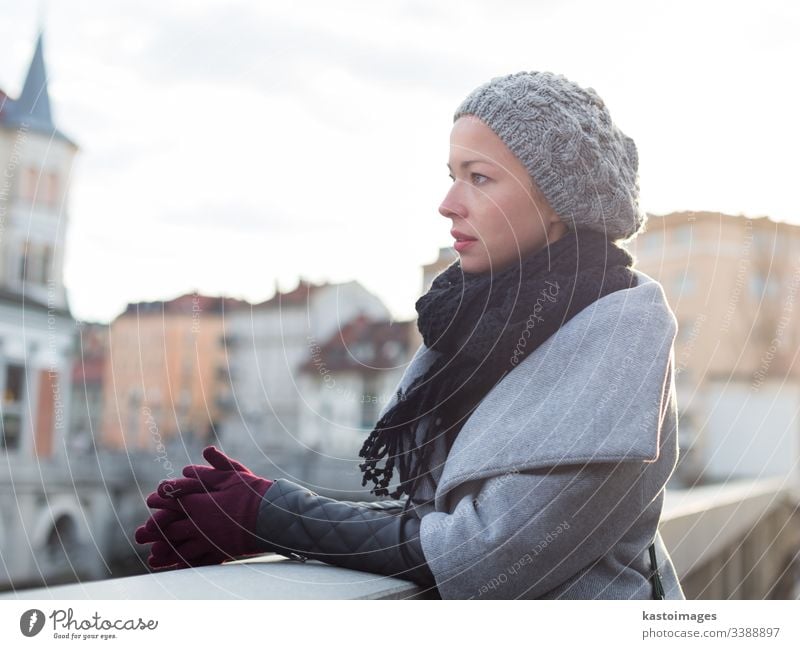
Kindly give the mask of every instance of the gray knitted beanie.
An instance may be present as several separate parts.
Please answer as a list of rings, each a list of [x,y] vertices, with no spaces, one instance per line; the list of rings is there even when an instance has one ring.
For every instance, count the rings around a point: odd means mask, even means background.
[[[491,128],[522,163],[550,205],[568,227],[583,227],[603,232],[612,240],[632,238],[644,225],[646,216],[639,206],[638,152],[634,141],[613,124],[607,107],[593,88],[583,88],[562,75],[549,72],[524,71],[493,78],[471,92],[455,111],[453,121],[466,114],[474,115]]]

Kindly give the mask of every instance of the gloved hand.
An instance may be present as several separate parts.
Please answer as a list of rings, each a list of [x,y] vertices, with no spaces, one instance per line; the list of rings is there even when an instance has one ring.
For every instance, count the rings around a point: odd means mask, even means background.
[[[157,490],[147,495],[146,504],[152,509],[158,510],[150,516],[145,523],[137,528],[134,535],[136,542],[142,544],[153,543],[148,559],[148,564],[153,568],[157,569],[169,567],[182,568],[209,563],[220,563],[215,557],[208,557],[208,562],[201,562],[199,557],[191,563],[176,555],[174,544],[167,539],[167,529],[174,522],[181,520],[188,520],[185,513],[176,500],[159,495]]]
[[[203,456],[212,467],[201,465],[187,465],[183,470],[184,479],[165,480],[159,483],[157,491],[159,495],[165,498],[174,498],[183,494],[217,490],[232,479],[239,480],[235,474],[245,474],[249,476],[256,476],[253,472],[242,464],[230,458],[213,446],[204,448]]]
[[[258,509],[264,494],[273,482],[256,475],[245,466],[229,458],[212,446],[203,450],[203,456],[213,466],[189,465],[183,469],[184,478],[162,481],[155,492],[147,497],[148,507],[160,509],[136,530],[135,540],[140,543],[153,543],[148,563],[157,568],[176,564],[180,567],[215,564],[230,558],[259,552],[255,530]]]

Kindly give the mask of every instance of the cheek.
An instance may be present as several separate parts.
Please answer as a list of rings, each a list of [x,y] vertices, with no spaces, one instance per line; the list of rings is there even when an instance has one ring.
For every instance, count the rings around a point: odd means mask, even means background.
[[[503,255],[516,255],[538,246],[543,234],[540,220],[533,211],[527,196],[523,201],[514,196],[514,200],[508,200],[503,203],[498,201],[494,209],[492,222],[486,226],[487,249],[493,253]]]
[[[472,215],[472,227],[484,241],[485,246],[489,251],[510,250],[519,247],[524,248],[537,238],[538,219],[532,212],[533,208],[529,197],[524,193],[495,188],[499,191],[488,192],[479,199],[480,205],[473,206]]]
[[[515,197],[506,197],[506,200],[498,200],[493,206],[491,222],[486,225],[487,232],[491,232],[494,239],[509,241],[528,239],[531,235],[532,218],[525,206]]]

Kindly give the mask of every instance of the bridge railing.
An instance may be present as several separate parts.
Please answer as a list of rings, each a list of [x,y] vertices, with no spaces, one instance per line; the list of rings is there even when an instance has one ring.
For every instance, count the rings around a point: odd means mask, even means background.
[[[684,491],[667,490],[660,530],[680,578],[687,599],[736,599],[797,598],[798,562],[800,555],[800,517],[798,491],[779,479],[739,482],[700,487]],[[269,554],[214,566],[151,573],[143,575],[2,593],[0,598],[37,599],[289,599],[373,599],[430,598],[430,594],[409,581],[342,568],[311,560],[304,563]]]

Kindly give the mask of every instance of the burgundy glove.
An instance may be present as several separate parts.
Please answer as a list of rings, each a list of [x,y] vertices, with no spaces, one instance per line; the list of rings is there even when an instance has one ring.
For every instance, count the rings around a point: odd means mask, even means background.
[[[217,490],[232,479],[236,482],[241,480],[236,474],[243,474],[253,477],[258,477],[244,465],[228,457],[212,445],[204,449],[203,456],[212,467],[201,465],[187,465],[183,470],[184,479],[165,480],[158,484],[157,493],[164,498],[173,498],[190,493],[207,492]]]
[[[157,491],[149,495],[147,501],[148,506],[159,509],[135,532],[138,543],[154,543],[148,561],[152,567],[203,565],[216,564],[230,558],[259,552],[255,530],[259,506],[264,494],[273,482],[256,475],[245,466],[229,458],[211,445],[203,450],[203,456],[213,466],[189,465],[182,470],[185,478],[163,481],[159,485]]]
[[[167,539],[167,529],[174,521],[187,520],[186,515],[176,500],[162,498],[156,491],[148,496],[146,501],[149,507],[158,509],[145,523],[136,530],[135,538],[138,543],[153,543],[148,560],[150,566],[157,569],[166,567],[185,568],[194,566],[218,564],[222,559],[210,552],[194,558],[190,561],[176,553],[175,544]]]

